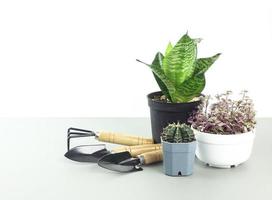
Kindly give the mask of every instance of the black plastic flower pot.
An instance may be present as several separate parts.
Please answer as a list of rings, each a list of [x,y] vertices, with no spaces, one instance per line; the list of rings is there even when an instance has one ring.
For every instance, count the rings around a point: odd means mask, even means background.
[[[150,108],[151,125],[152,131],[152,136],[155,143],[161,143],[161,140],[160,136],[164,127],[165,127],[170,123],[177,122],[189,124],[188,119],[192,113],[196,110],[198,106],[201,102],[200,100],[198,101],[183,103],[170,103],[162,102],[154,100],[155,95],[156,96],[161,96],[163,92],[153,92],[148,95],[148,104]]]

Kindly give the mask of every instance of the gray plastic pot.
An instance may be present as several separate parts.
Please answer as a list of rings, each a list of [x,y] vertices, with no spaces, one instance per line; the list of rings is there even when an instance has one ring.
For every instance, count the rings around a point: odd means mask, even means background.
[[[187,176],[192,174],[193,172],[193,168],[195,156],[196,145],[196,141],[195,141],[188,143],[171,143],[163,141],[162,140],[163,154],[163,166],[164,172],[166,175],[173,176]]]

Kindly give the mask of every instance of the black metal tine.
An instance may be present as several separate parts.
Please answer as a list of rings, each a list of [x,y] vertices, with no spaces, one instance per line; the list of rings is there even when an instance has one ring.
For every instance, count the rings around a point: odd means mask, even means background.
[[[70,140],[73,138],[85,137],[94,136],[96,135],[93,131],[87,130],[76,128],[75,128],[72,127],[68,129],[67,134],[67,151],[71,150],[70,149]],[[77,132],[72,132],[72,131],[76,131]]]
[[[89,130],[82,129],[76,128],[70,127],[72,128],[69,128],[67,132],[68,136],[71,134],[84,135],[95,136],[95,133],[93,131]]]
[[[95,134],[89,133],[73,132],[71,132],[66,136],[68,137],[72,135],[75,135],[80,137],[81,135],[82,137],[89,136],[95,136]]]
[[[71,127],[68,129],[68,133],[72,131],[76,131],[85,132],[92,132],[92,131],[84,129],[74,128],[75,127]]]
[[[67,139],[67,151],[71,150],[70,149],[70,140],[73,138],[85,137],[89,137],[86,135],[87,136],[74,135],[72,136],[68,136]]]

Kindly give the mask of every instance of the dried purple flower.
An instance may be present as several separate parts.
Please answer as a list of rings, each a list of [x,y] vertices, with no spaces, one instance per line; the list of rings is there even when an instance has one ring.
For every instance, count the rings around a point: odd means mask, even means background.
[[[215,102],[211,104],[211,96],[207,96],[202,100],[202,104],[199,106],[198,111],[193,114],[189,119],[189,121],[192,125],[192,127],[200,131],[208,133],[219,134],[229,134],[244,133],[253,130],[256,124],[255,118],[255,114],[253,102],[249,97],[246,90],[241,92],[241,98],[237,100],[230,99],[230,95],[233,93],[231,91],[215,96]]]

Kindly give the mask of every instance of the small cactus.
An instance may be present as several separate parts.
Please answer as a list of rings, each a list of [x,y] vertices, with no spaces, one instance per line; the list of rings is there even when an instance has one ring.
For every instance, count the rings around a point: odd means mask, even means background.
[[[166,127],[163,130],[162,135],[161,133],[162,139],[162,140],[167,142],[174,143],[186,143],[190,142],[195,141],[195,137],[193,131],[189,126],[185,124],[181,124],[178,122],[177,124],[175,123],[170,124]]]

